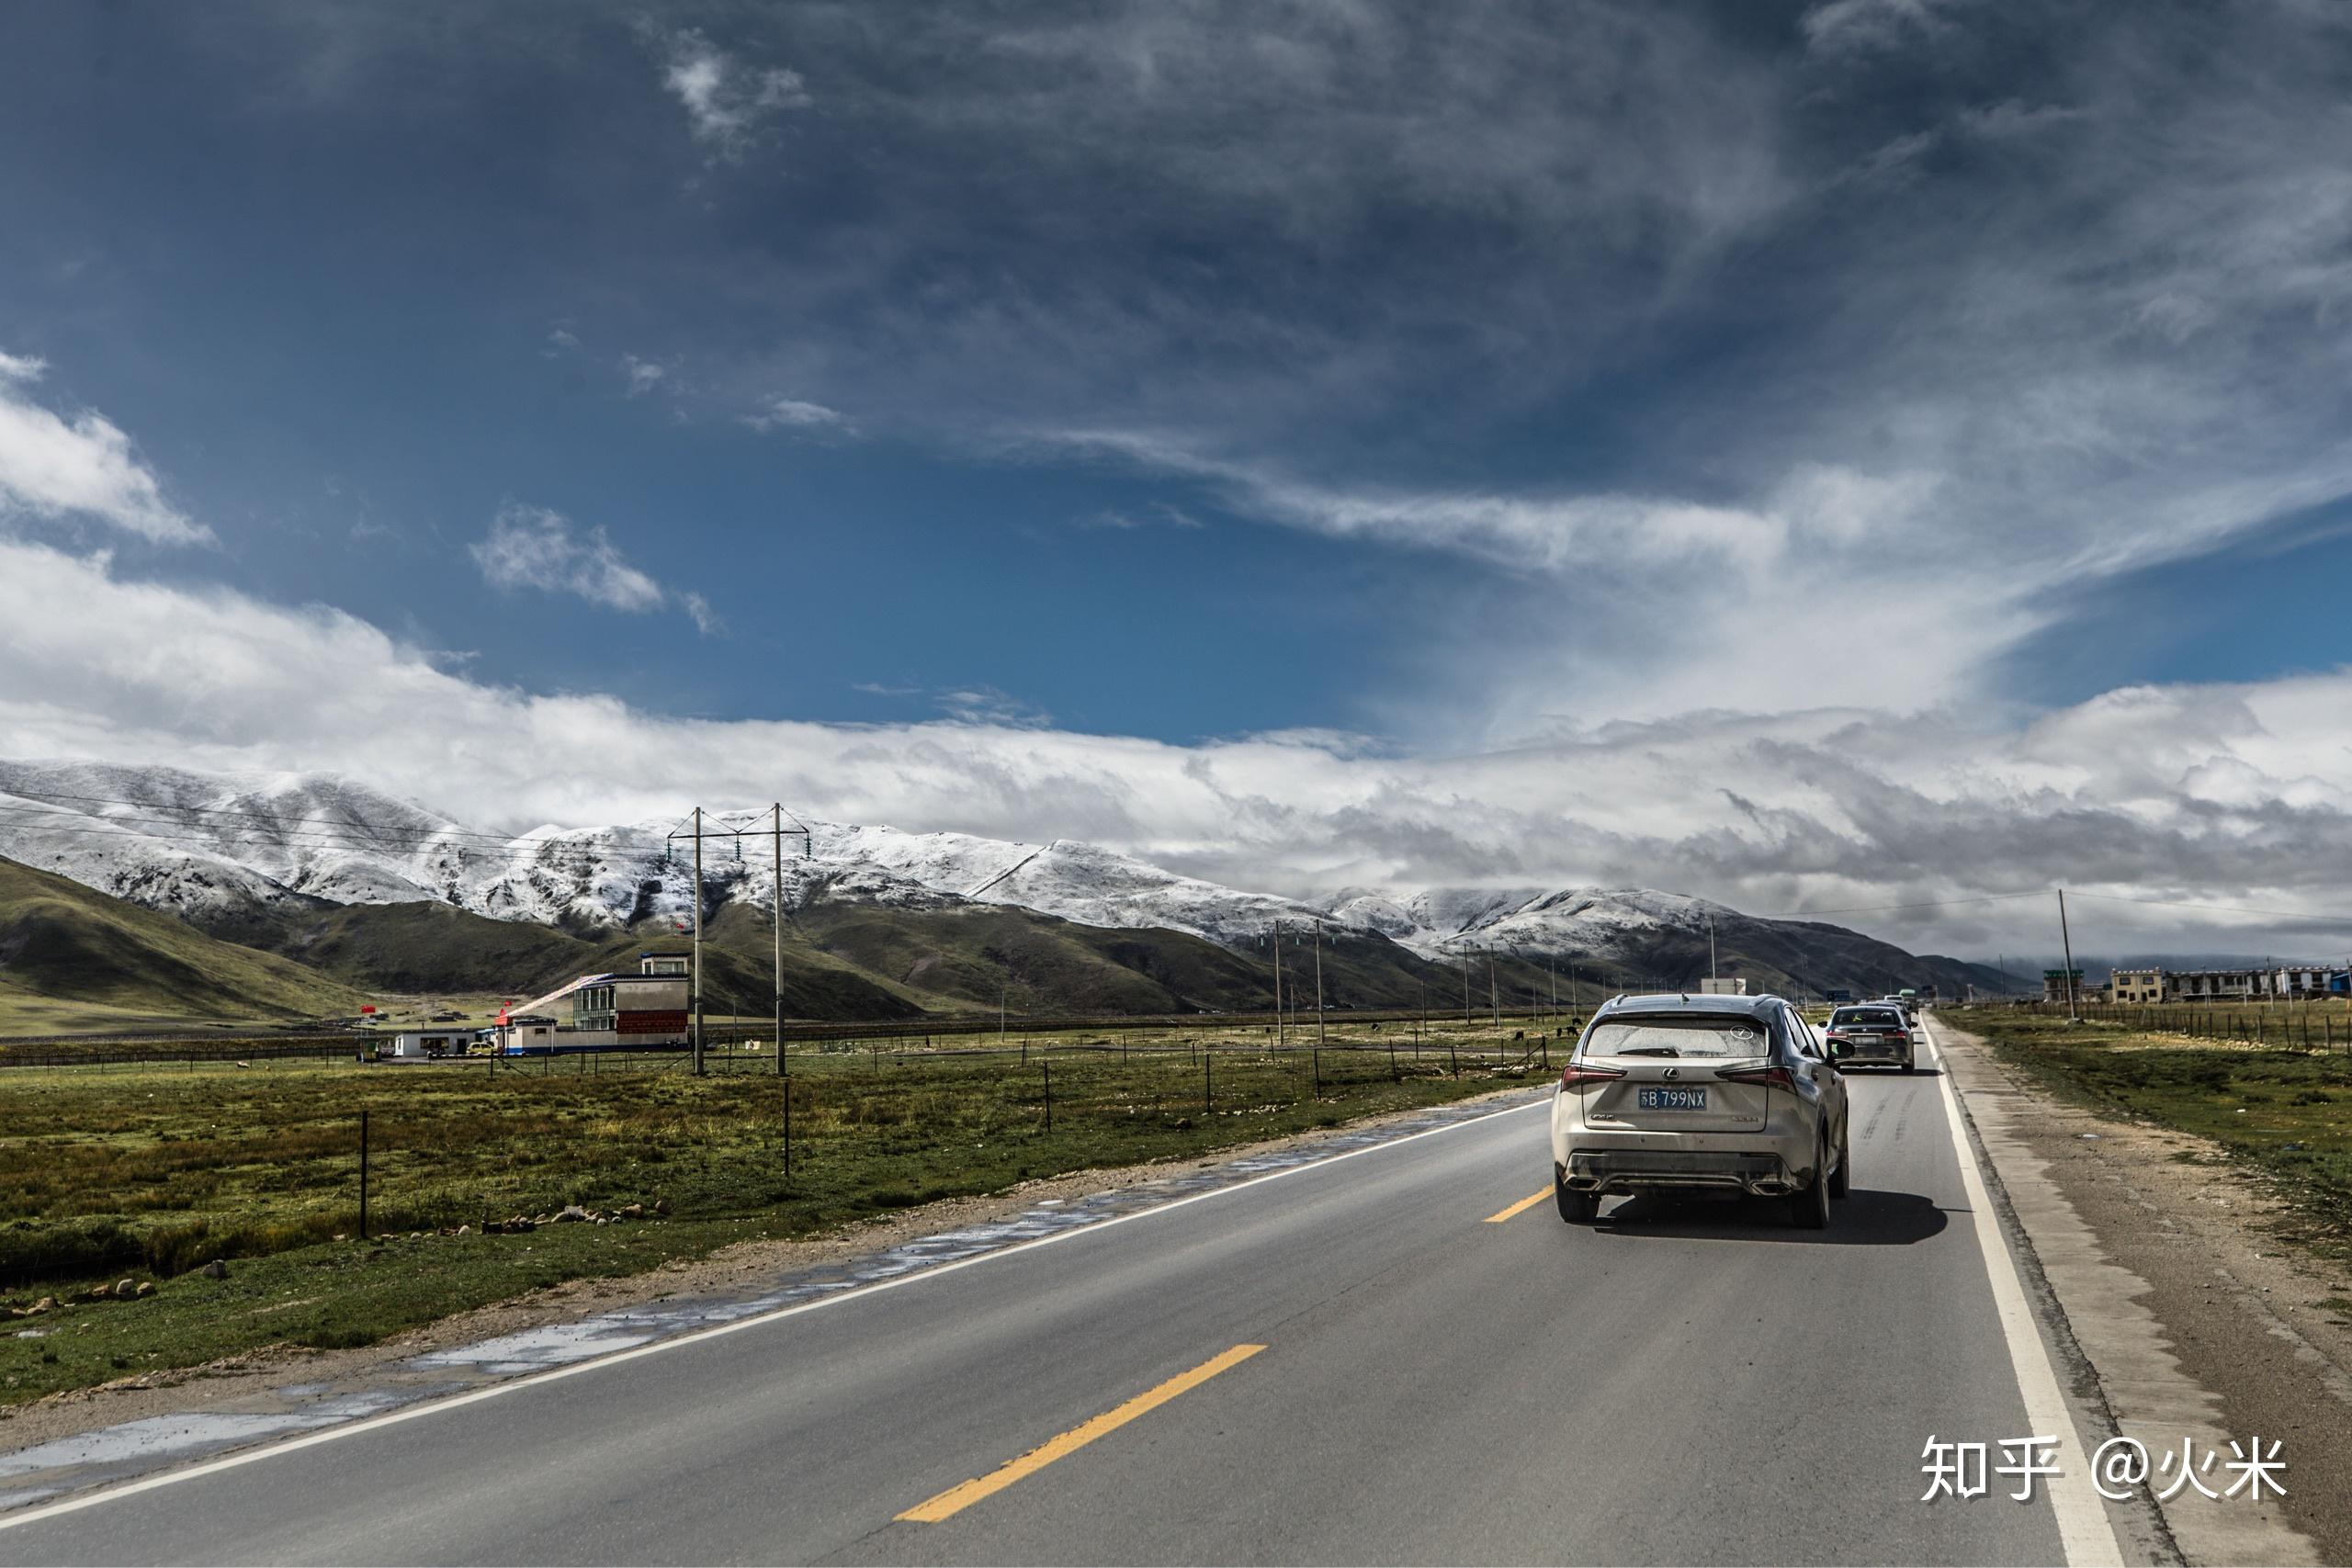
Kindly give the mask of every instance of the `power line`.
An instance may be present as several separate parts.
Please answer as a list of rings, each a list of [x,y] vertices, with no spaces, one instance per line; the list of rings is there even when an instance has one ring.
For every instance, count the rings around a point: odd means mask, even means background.
[[[368,830],[369,825],[345,815],[339,817],[291,818],[224,807],[189,806],[53,792],[0,787],[0,795],[11,795],[26,801],[67,801],[87,804],[131,807],[141,810],[242,818],[278,826],[322,825]],[[380,829],[413,836],[431,835],[501,842],[511,841],[512,837],[464,829],[453,824],[442,829],[427,829],[416,828]],[[63,814],[97,818],[100,814],[65,809]],[[48,807],[27,806],[17,809],[44,809]]]
[[[232,818],[259,822],[280,828],[311,825],[423,840],[459,839],[505,847],[525,841],[553,843],[563,840],[529,840],[527,835],[503,835],[463,829],[452,824],[440,827],[377,827],[348,816],[292,818],[225,807],[187,806],[60,792],[0,787],[0,796],[28,802],[64,801],[132,807],[143,811]],[[30,804],[19,805],[0,797],[0,809],[47,810],[96,821],[124,820],[161,821],[184,826],[167,818],[121,818]],[[791,807],[780,808],[805,833],[808,827]],[[752,819],[760,813],[746,811],[740,813],[706,813],[722,818],[738,814]],[[768,830],[747,828],[739,830],[748,837]]]
[[[2037,888],[2019,892],[1872,906],[1794,910],[1759,914],[1750,918],[1770,919],[1800,919],[1816,915],[1880,912],[1953,907],[2048,896],[2052,889]]]
[[[402,842],[384,837],[360,837],[317,832],[283,835],[266,840],[202,834],[195,825],[179,825],[184,831],[171,832],[147,828],[108,826],[109,819],[68,813],[79,818],[80,825],[56,827],[0,821],[0,826],[18,826],[45,837],[93,837],[169,843],[206,850],[228,858],[235,851],[277,846],[309,850],[328,849],[370,850],[413,853],[430,847],[431,840]],[[519,862],[542,864],[561,862],[564,857],[594,857],[616,852],[659,854],[660,850],[640,845],[606,846],[555,840],[508,840],[504,845]],[[458,845],[457,852],[487,860],[491,858],[488,848]]]
[[[2352,915],[2335,914],[2313,914],[2233,906],[2087,893],[2077,889],[2069,889],[2074,897],[2103,901],[2250,915],[2268,918],[2352,925]]]
[[[157,811],[215,816],[266,823],[282,830],[266,836],[225,829],[207,837],[203,824],[185,822],[170,817],[104,815],[19,800],[0,799],[0,812],[31,813],[71,819],[73,826],[18,824],[47,837],[74,836],[150,840],[221,852],[253,847],[256,837],[268,845],[311,849],[359,849],[413,853],[437,845],[486,858],[491,848],[538,864],[562,863],[567,856],[593,860],[616,853],[666,854],[666,846],[629,840],[650,831],[633,829],[608,844],[564,838],[504,837],[457,829],[390,828],[331,818],[285,818],[220,807],[160,806],[107,797],[61,795],[43,798],[73,799]],[[716,829],[709,836],[757,836],[769,829]],[[325,823],[326,827],[284,831],[287,824]],[[796,815],[786,808],[802,837],[809,831]],[[167,827],[180,832],[153,831]]]

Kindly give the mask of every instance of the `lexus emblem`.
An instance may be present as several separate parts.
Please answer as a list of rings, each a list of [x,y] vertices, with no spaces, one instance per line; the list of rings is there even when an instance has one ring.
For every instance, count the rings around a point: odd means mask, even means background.
[[[1669,1066],[1664,1070],[1663,1077],[1670,1080],[1679,1078],[1679,1067]]]

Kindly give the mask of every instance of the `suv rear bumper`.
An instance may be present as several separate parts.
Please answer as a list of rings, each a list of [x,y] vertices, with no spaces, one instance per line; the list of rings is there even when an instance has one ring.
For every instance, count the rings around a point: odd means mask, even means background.
[[[1566,1163],[1566,1183],[1571,1190],[1605,1195],[1656,1189],[1713,1189],[1765,1196],[1786,1194],[1804,1185],[1779,1155],[1770,1153],[1694,1149],[1593,1148],[1569,1151]]]

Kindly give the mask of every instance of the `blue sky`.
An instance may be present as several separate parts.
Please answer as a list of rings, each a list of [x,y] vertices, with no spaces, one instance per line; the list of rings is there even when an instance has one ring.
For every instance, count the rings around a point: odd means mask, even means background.
[[[731,724],[748,792],[782,765],[760,724],[802,724],[793,782],[838,811],[1043,837],[1094,833],[1203,871],[1310,887],[1355,881],[1620,879],[1790,904],[2011,886],[2046,866],[1890,849],[1871,790],[2035,819],[2087,810],[2117,824],[2061,873],[2110,886],[2150,886],[2151,834],[2220,833],[2196,886],[2297,897],[2278,868],[2227,869],[2268,810],[2352,809],[2352,768],[2322,742],[2233,719],[2099,740],[2116,710],[2332,712],[2341,667],[2352,274],[2352,31],[2329,7],[1759,2],[1756,4],[469,6],[130,6],[22,10],[0,25],[0,350],[23,370],[0,377],[0,528],[164,614],[229,597],[289,625],[341,614],[385,638],[381,661],[454,681],[454,705],[606,698],[636,721]],[[169,695],[70,666],[65,634],[19,627],[15,678],[84,694],[0,717],[17,752],[209,746],[223,764],[355,766],[349,738],[259,723],[261,679]],[[603,795],[486,783],[450,807],[501,820],[668,801],[686,785],[651,764]],[[1186,803],[1113,757],[1196,780],[1260,745],[1304,763]],[[1857,735],[1928,759],[1852,785],[1792,755],[1852,758]],[[1698,747],[1682,806],[1631,784],[1667,746]],[[406,745],[478,759],[382,695],[359,702]],[[959,788],[908,785],[938,746],[992,758]],[[1213,826],[1258,814],[1323,846],[1294,854]],[[1481,773],[1524,758],[1588,781],[1555,793]],[[829,783],[892,736],[884,782]],[[1069,746],[1046,784],[1012,762]],[[1364,760],[1461,775],[1361,776]]]

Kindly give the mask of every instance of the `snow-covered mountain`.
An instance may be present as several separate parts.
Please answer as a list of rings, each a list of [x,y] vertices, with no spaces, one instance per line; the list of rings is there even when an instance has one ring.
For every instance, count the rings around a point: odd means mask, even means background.
[[[686,923],[693,909],[692,845],[669,840],[670,820],[583,828],[545,827],[514,837],[482,831],[334,774],[209,774],[167,768],[0,761],[0,854],[214,929],[270,907],[443,900],[481,916],[596,932],[658,917]],[[787,840],[783,897],[796,910],[826,897],[924,911],[974,903],[1020,907],[1095,928],[1159,928],[1250,951],[1276,921],[1381,934],[1428,960],[1476,953],[1614,966],[1622,976],[1704,974],[1710,919],[1721,940],[1725,972],[1811,976],[1889,972],[1909,961],[1901,951],[1831,927],[1757,919],[1702,899],[1637,888],[1350,890],[1323,907],[1182,876],[1099,846],[1063,840],[1043,844],[812,821],[807,844]],[[774,897],[770,840],[705,840],[703,880],[708,911],[737,900],[765,909]],[[763,811],[706,816],[707,829],[765,829]]]
[[[582,829],[548,826],[513,838],[469,829],[440,814],[333,774],[224,774],[86,763],[0,762],[0,854],[200,923],[291,900],[379,904],[437,898],[492,918],[590,928],[616,927],[649,917],[691,917],[692,844],[669,840],[670,820]],[[951,833],[913,834],[885,827],[813,822],[807,843],[787,840],[783,894],[789,908],[826,896],[910,908],[976,902],[1023,907],[1092,926],[1172,929],[1237,947],[1252,942],[1275,921],[1331,920],[1326,910],[1178,875],[1097,846],[1061,840],[1040,845]],[[703,880],[711,907],[740,899],[764,908],[773,900],[774,860],[767,838],[705,840]],[[766,828],[764,812],[707,815],[706,830]]]
[[[1660,937],[1678,935],[1705,940],[1710,919],[1725,934],[1757,922],[1729,907],[1690,897],[1639,888],[1576,888],[1561,890],[1439,888],[1400,897],[1358,890],[1341,893],[1331,905],[1335,918],[1377,931],[1426,957],[1438,958],[1476,951],[1530,957],[1580,954],[1602,961],[1619,962],[1653,951]]]

